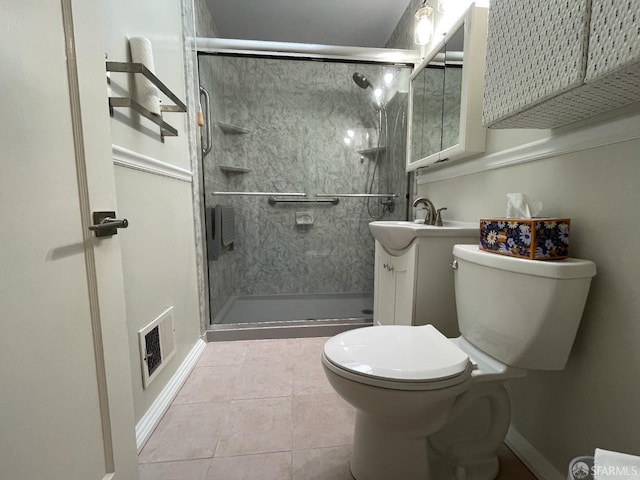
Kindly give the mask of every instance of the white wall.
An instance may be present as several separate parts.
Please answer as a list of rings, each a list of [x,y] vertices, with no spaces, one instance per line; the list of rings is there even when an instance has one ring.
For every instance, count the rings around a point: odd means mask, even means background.
[[[569,154],[556,154],[544,160],[423,184],[418,187],[418,195],[429,197],[438,208],[446,206],[449,219],[475,221],[482,217],[505,215],[505,194],[509,192],[525,192],[544,202],[544,215],[571,217],[570,252],[572,256],[594,260],[599,271],[593,282],[580,328],[566,370],[559,372],[531,372],[527,378],[512,381],[508,386],[512,401],[514,428],[559,472],[566,475],[567,463],[575,456],[592,454],[597,447],[640,455],[639,433],[640,422],[636,407],[640,404],[640,384],[637,380],[637,367],[640,363],[640,258],[636,244],[640,234],[638,207],[640,203],[640,140],[633,140]],[[534,134],[517,130],[489,131],[490,142],[511,145],[528,142]],[[640,128],[640,116],[630,116],[624,122]],[[606,123],[597,129],[608,128]]]
[[[156,74],[184,103],[186,96],[182,36],[181,2],[173,0],[144,1],[107,0],[103,2],[106,52],[109,61],[130,61],[127,36],[141,35],[146,37],[152,42]],[[159,128],[146,119],[139,120],[125,109],[118,109],[112,123],[113,143],[183,168],[191,168],[188,153],[188,140],[186,134],[188,115],[183,113],[164,113],[165,120],[179,130],[179,137],[167,137],[162,144],[159,139]],[[129,75],[120,73],[111,73],[111,84],[115,95],[132,91]],[[168,103],[167,99],[163,97],[163,102]]]
[[[481,217],[505,215],[507,192],[525,192],[544,201],[546,215],[566,216],[572,218],[570,245],[572,256],[590,259],[597,263],[598,274],[594,279],[580,328],[566,369],[561,372],[533,372],[526,378],[512,381],[508,386],[512,402],[512,425],[542,458],[543,467],[551,466],[551,478],[565,478],[569,461],[578,455],[592,455],[596,447],[640,455],[640,417],[636,414],[640,401],[640,387],[636,371],[640,361],[640,257],[636,245],[640,232],[638,208],[640,197],[640,139],[616,142],[615,134],[610,135],[610,145],[587,148],[586,144],[608,131],[616,124],[627,132],[640,131],[640,115],[630,115],[627,108],[627,116],[617,120],[611,115],[599,125],[591,121],[583,122],[582,129],[575,126],[552,132],[547,130],[488,130],[486,154],[494,154],[487,160],[458,161],[443,167],[429,169],[419,180],[429,182],[418,185],[417,196],[428,196],[438,208],[447,206],[446,219],[477,222]],[[500,161],[510,160],[512,148],[539,141],[548,158],[534,162],[479,172],[479,165],[489,165],[500,155]],[[413,29],[411,15],[418,5],[418,0],[411,2],[392,39],[397,43],[389,46],[410,48],[408,30]],[[562,153],[559,144],[549,149],[560,134],[581,132],[585,135],[573,148],[581,151]],[[455,18],[437,16],[437,32],[445,31]]]
[[[195,250],[193,199],[191,182],[115,165],[118,215],[128,218],[130,226],[119,234],[122,252],[136,421],[142,417],[200,337],[200,318]],[[106,54],[110,61],[130,61],[127,36],[144,35],[152,42],[156,74],[183,102],[187,103],[183,41],[181,2],[172,0],[142,1],[109,0],[103,2]],[[164,144],[160,141],[159,128],[144,118],[140,118],[125,109],[119,109],[111,121],[113,144],[133,152],[134,163],[138,154],[159,161],[187,172],[191,170],[190,148],[186,123],[196,118],[193,109],[188,113],[165,113],[164,119],[179,131],[178,137],[166,137]],[[173,305],[177,353],[147,390],[142,389],[137,331],[169,307]],[[127,74],[111,73],[111,84],[114,95],[124,95],[130,91],[133,83]]]
[[[434,10],[434,33],[431,40],[428,44],[421,46],[414,45],[414,32],[415,12],[422,6],[423,0],[410,0],[396,27],[389,38],[385,46],[387,48],[393,48],[415,50],[419,52],[422,58],[426,58],[444,38],[451,28],[469,7],[473,3],[479,7],[489,7],[489,0],[449,0],[447,3],[448,7],[444,12],[440,12],[437,8],[438,3],[437,0],[428,0],[427,5],[431,6]]]

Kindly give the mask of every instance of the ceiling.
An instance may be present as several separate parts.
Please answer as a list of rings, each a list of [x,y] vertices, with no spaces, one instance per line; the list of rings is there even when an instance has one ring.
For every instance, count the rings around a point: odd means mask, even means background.
[[[221,37],[226,38],[351,46],[372,47],[384,47],[410,0],[205,0]]]

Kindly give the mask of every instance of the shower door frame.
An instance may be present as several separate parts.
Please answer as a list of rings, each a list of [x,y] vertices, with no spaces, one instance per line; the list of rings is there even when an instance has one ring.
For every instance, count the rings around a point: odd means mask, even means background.
[[[373,63],[382,65],[389,64],[401,64],[414,68],[421,60],[419,53],[413,50],[342,46],[282,42],[277,42],[216,38],[196,37],[196,53],[214,53],[263,56],[334,61],[361,62]]]
[[[196,37],[196,54],[214,54],[284,58],[303,60],[316,60],[336,62],[364,63],[381,65],[398,65],[413,68],[422,61],[419,54],[416,50],[408,50],[295,43]],[[274,322],[249,324],[212,324],[210,318],[207,330],[208,341],[239,340],[261,338],[282,338],[306,336],[331,336],[344,330],[370,325],[360,319],[354,319],[299,321]],[[208,261],[206,241],[203,237],[203,244],[198,248],[204,264]],[[205,290],[208,303],[210,293],[209,276],[205,275]],[[196,74],[198,90],[200,86],[200,77]],[[202,150],[197,157],[202,162]],[[200,209],[204,209],[203,203]]]

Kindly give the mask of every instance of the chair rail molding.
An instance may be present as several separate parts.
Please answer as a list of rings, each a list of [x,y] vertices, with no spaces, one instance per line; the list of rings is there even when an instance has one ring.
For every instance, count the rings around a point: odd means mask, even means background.
[[[119,166],[136,170],[151,174],[163,176],[191,183],[193,180],[193,174],[191,170],[185,169],[133,151],[118,145],[112,144],[112,150],[113,164]]]

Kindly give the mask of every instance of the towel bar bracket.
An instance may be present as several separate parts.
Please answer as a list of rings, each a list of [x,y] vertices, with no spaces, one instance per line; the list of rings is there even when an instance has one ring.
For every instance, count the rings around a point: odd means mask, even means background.
[[[141,74],[168,97],[175,105],[161,105],[160,109],[161,115],[154,114],[132,99],[128,97],[109,97],[109,107],[110,115],[113,116],[115,108],[131,108],[160,127],[161,142],[164,142],[164,136],[178,136],[178,131],[162,119],[162,112],[187,112],[187,108],[185,104],[162,82],[142,63],[120,62],[116,62],[106,61],[106,68],[107,72],[119,72],[126,73]]]

